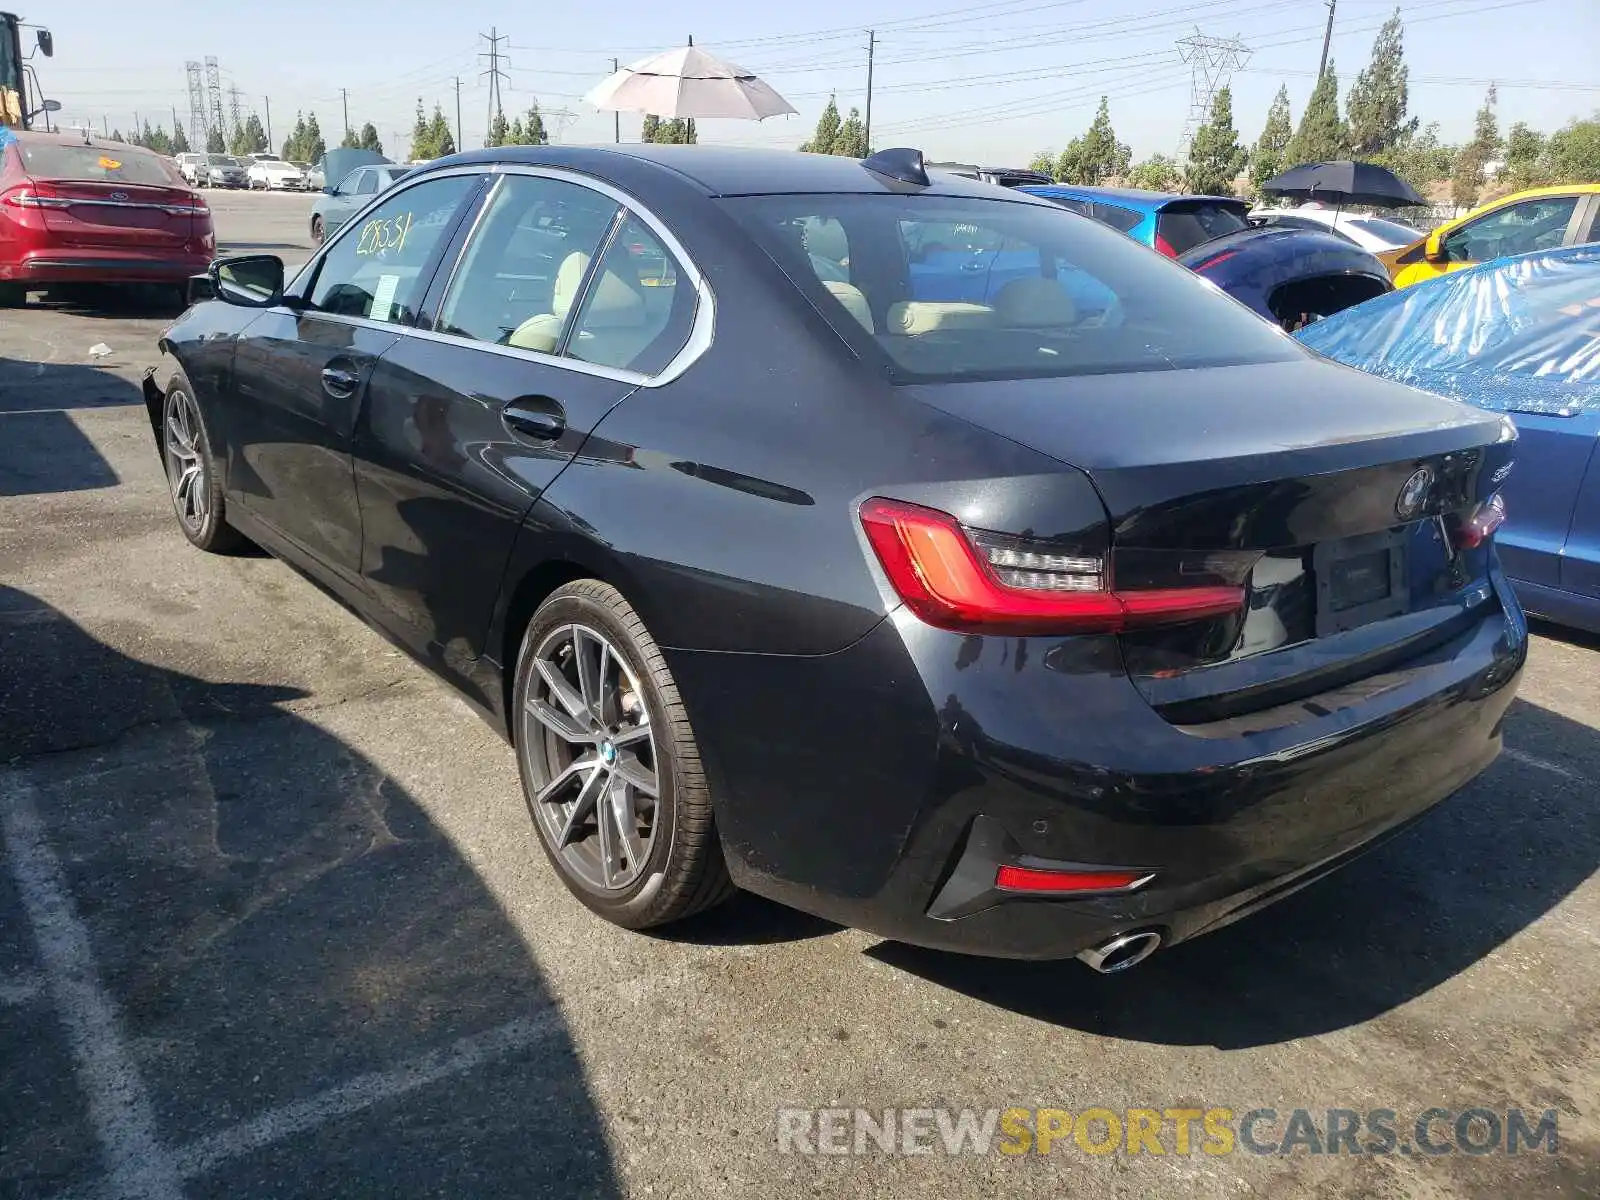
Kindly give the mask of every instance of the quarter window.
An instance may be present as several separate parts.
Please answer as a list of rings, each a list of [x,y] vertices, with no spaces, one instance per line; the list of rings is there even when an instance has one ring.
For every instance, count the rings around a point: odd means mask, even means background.
[[[607,197],[578,184],[545,177],[510,175],[503,177],[461,261],[440,310],[436,331],[550,354],[558,351],[591,261],[614,220],[619,206]]]
[[[567,345],[567,354],[582,361],[648,374],[660,372],[686,344],[694,319],[696,292],[669,251],[645,223],[632,216],[617,231],[587,286],[574,332]]]
[[[451,176],[423,182],[392,195],[374,208],[358,223],[352,222],[330,248],[318,268],[308,305],[316,311],[398,324],[411,324],[430,278],[425,272],[441,239],[451,227],[461,205],[478,184],[477,176]]]

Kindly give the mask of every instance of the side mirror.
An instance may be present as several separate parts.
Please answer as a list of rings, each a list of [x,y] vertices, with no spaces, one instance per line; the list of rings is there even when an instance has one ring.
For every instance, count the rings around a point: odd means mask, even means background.
[[[325,184],[321,190],[325,194],[332,196],[333,195],[338,195],[339,191],[337,185]]]
[[[53,57],[53,38],[51,32],[46,29],[39,29],[37,33],[37,45],[40,52],[46,57]]]
[[[209,274],[203,274],[190,277],[187,283],[187,303],[191,306],[200,302],[217,298],[215,287]]]
[[[1443,242],[1443,238],[1440,232],[1436,230],[1428,235],[1424,248],[1424,258],[1431,263],[1441,263],[1447,261],[1447,257]]]
[[[266,308],[282,303],[285,278],[285,268],[282,260],[274,255],[248,255],[218,259],[211,264],[208,273],[215,297],[236,306],[252,308]]]

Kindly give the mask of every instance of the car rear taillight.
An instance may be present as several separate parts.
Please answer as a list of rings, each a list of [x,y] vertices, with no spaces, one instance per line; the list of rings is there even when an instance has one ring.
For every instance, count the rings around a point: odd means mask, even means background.
[[[1175,259],[1179,254],[1170,243],[1158,232],[1155,236],[1154,241],[1154,248],[1162,254]]]
[[[1480,504],[1451,527],[1451,543],[1457,550],[1471,550],[1482,546],[1506,520],[1506,508],[1502,497],[1498,494]]]
[[[71,204],[70,200],[56,195],[48,185],[35,182],[31,182],[13,187],[0,195],[0,201],[16,207],[41,209],[46,208],[68,208]]]
[[[1149,871],[1069,869],[1041,869],[1002,864],[997,870],[994,885],[998,890],[1034,894],[1066,894],[1133,890],[1153,877]]]
[[[969,533],[948,513],[898,501],[875,497],[862,504],[859,518],[893,589],[911,611],[931,626],[955,631],[1017,635],[1115,632],[1130,628],[1179,623],[1238,613],[1245,603],[1245,589],[1240,586],[1210,585],[1115,589],[1105,557],[1059,553],[1046,546],[980,533]]]
[[[209,210],[203,202],[197,199],[194,202],[168,205],[164,207],[164,211],[170,215],[200,217],[209,215]]]

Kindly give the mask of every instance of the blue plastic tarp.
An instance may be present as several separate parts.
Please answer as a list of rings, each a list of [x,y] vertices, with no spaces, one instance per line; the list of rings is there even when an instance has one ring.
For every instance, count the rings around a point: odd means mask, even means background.
[[[1336,360],[1390,379],[1496,411],[1568,415],[1600,410],[1600,244],[1526,254],[1461,270],[1367,301],[1300,330],[1295,334],[1306,346]]]

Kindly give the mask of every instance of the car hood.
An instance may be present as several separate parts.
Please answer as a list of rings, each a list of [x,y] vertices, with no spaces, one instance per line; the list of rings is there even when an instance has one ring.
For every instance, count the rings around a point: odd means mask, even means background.
[[[319,165],[326,183],[335,187],[353,170],[359,167],[374,164],[388,164],[393,161],[371,150],[353,148],[349,149],[342,148],[328,151]]]

